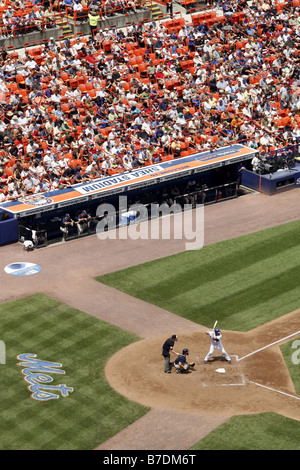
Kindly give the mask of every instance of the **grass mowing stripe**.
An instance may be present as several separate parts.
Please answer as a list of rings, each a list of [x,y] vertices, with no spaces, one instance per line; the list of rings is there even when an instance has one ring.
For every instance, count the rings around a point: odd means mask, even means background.
[[[7,349],[7,364],[0,368],[0,395],[4,398],[0,402],[0,450],[45,449],[92,449],[146,413],[148,409],[138,404],[129,402],[110,388],[104,377],[103,368],[109,357],[119,349],[139,339],[138,337],[68,306],[42,295],[35,295],[0,305],[0,336],[5,338]],[[61,362],[65,375],[49,374],[53,379],[52,385],[63,383],[75,390],[65,399],[59,395],[58,399],[40,403],[30,398],[30,392],[21,372],[22,367],[17,365],[17,354],[28,353],[36,354],[39,360]],[[109,422],[110,426],[102,426],[102,421]]]
[[[242,315],[244,311],[249,310],[249,303],[252,309],[260,309],[263,304],[275,298],[280,297],[280,295],[294,291],[298,287],[299,269],[298,267],[286,271],[278,276],[276,276],[271,279],[267,279],[262,283],[260,282],[253,286],[242,289],[235,293],[232,293],[215,301],[207,302],[204,306],[205,310],[217,318],[222,311],[222,320],[227,329],[230,325],[230,316],[237,314]],[[198,304],[194,306],[190,305],[188,310],[190,319],[194,321],[198,320],[199,311],[201,308]],[[290,313],[290,308],[287,304],[285,313]],[[179,314],[181,310],[172,308],[174,312]],[[185,300],[181,298],[180,307]],[[179,303],[177,298],[177,305]],[[186,300],[188,300],[186,295]]]
[[[189,286],[196,287],[200,282],[217,281],[219,276],[224,276],[231,273],[235,269],[239,270],[252,264],[252,260],[261,261],[299,245],[298,238],[300,222],[296,221],[285,226],[276,227],[277,231],[270,229],[212,245],[206,246],[198,251],[190,251],[157,260],[105,275],[97,278],[102,282],[114,285],[122,291],[122,282],[125,286],[130,282],[132,287],[140,285],[140,276],[147,281],[147,289],[158,289],[165,278],[168,282],[168,288],[171,296],[173,285],[175,292],[184,291],[186,287],[182,277],[189,280]],[[155,268],[155,276],[146,276],[151,271],[151,267]],[[131,277],[127,280],[124,275],[125,271]]]
[[[262,413],[251,416],[240,416],[232,417],[191,448],[190,450],[300,450],[300,431],[299,422],[273,413]]]
[[[198,251],[183,253],[96,278],[101,282],[110,285],[127,293],[196,322],[209,325],[213,316],[222,321],[222,328],[233,329],[237,325],[245,331],[299,307],[296,297],[296,291],[300,274],[299,262],[300,256],[300,247],[298,234],[300,227],[300,221],[295,222],[227,241],[204,247]],[[247,312],[254,312],[254,319],[245,317]],[[281,309],[274,308],[274,299],[277,299]],[[283,301],[290,293],[291,297],[284,307]]]
[[[195,293],[200,290],[209,295],[213,294],[214,297],[224,295],[223,285],[226,283],[226,291],[237,291],[246,283],[249,288],[252,284],[254,288],[258,283],[267,279],[271,279],[276,271],[277,276],[294,267],[299,269],[300,245],[295,250],[295,248],[285,251],[285,265],[282,261],[281,257],[275,256],[269,257],[266,259],[253,262],[246,267],[229,271],[230,273],[223,274],[223,269],[219,267],[219,268],[222,273],[217,282],[215,280],[205,279],[199,281],[195,287],[192,282],[187,284],[185,290],[179,291],[177,289],[172,297],[177,297],[182,294],[191,293]]]
[[[222,320],[222,328],[241,331],[248,331],[260,325],[273,320],[281,316],[299,308],[299,288],[293,290],[277,296],[258,306],[254,306],[250,305],[242,311],[238,311],[229,315],[223,320],[222,311],[219,311],[219,316]],[[206,323],[208,315],[204,316],[202,324],[207,325]]]
[[[260,247],[255,250],[243,249],[234,252],[227,256],[223,256],[216,260],[203,264],[201,257],[202,252],[200,251],[193,261],[197,260],[197,264],[188,269],[182,269],[185,265],[191,266],[189,255],[186,261],[184,256],[181,264],[181,256],[178,257],[180,272],[176,275],[167,275],[168,289],[168,298],[176,297],[181,293],[185,293],[188,285],[189,290],[197,289],[199,286],[204,285],[210,282],[216,285],[228,276],[232,276],[236,273],[247,272],[251,268],[257,269],[259,265],[263,266],[268,260],[270,267],[278,258],[279,251],[281,256],[288,257],[291,253],[295,253],[295,259],[297,259],[296,255],[300,253],[299,243],[292,243],[292,247],[285,245],[283,249],[279,250],[276,244],[275,253],[271,253],[264,248]],[[147,285],[147,295],[155,295],[160,289],[162,279],[157,275],[152,278]],[[140,289],[139,294],[145,289]],[[175,273],[177,267],[175,262]]]
[[[222,279],[218,283],[212,282],[200,284],[196,289],[192,289],[188,288],[184,294],[176,294],[176,301],[181,300],[185,297],[191,299],[197,299],[197,308],[199,309],[203,305],[207,306],[207,299],[213,298],[215,303],[225,301],[231,296],[241,296],[248,299],[248,293],[251,288],[255,294],[261,290],[265,290],[265,288],[271,292],[271,287],[275,284],[273,288],[276,292],[282,294],[282,287],[286,286],[288,291],[292,290],[298,286],[297,278],[300,272],[298,259],[295,253],[289,253],[290,259],[288,264],[290,267],[290,271],[287,271],[285,265],[281,262],[277,265],[272,257],[267,264],[256,263],[247,270],[243,269],[237,273],[234,272]],[[174,297],[170,300],[169,295],[165,302],[171,303]],[[277,274],[276,279],[273,274],[274,270]],[[246,284],[248,289],[240,287]],[[291,273],[292,283],[288,278]],[[266,292],[265,298],[268,298],[268,292]],[[189,304],[189,311],[191,309]]]
[[[134,295],[156,301],[164,299],[170,302],[176,299],[181,295],[188,295],[203,291],[203,295],[197,295],[204,304],[206,299],[210,295],[214,298],[218,295],[222,296],[224,292],[240,289],[240,285],[253,283],[254,287],[257,282],[262,281],[276,273],[284,272],[286,264],[292,266],[299,269],[300,246],[298,245],[297,250],[294,248],[286,251],[284,257],[287,264],[282,263],[282,257],[277,254],[262,261],[261,259],[251,261],[246,268],[233,268],[231,265],[228,273],[226,267],[220,262],[217,267],[206,269],[201,266],[193,272],[189,269],[180,277],[180,281],[171,277],[168,281],[167,285],[168,295],[165,295],[165,289],[161,287],[166,287],[161,279],[159,283],[151,287],[147,281],[147,289],[136,282],[136,287],[132,289]],[[208,274],[212,271],[214,273],[212,277]],[[159,276],[152,276],[156,278]]]

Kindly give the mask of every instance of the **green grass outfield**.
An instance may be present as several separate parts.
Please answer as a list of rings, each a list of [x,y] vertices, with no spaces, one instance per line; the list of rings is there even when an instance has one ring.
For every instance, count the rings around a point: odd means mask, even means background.
[[[221,328],[240,331],[247,331],[290,312],[300,307],[300,221],[298,221],[204,247],[197,251],[189,251],[129,268],[124,270],[98,277],[98,281],[193,321],[210,327],[217,319]],[[245,449],[249,450],[262,449],[300,449],[300,422],[270,413],[264,413],[260,415],[233,417],[193,447],[194,450],[215,449]],[[292,364],[292,342],[282,346],[282,351],[290,371],[297,393],[300,393],[300,364]]]
[[[231,418],[209,434],[190,449],[199,451],[204,450],[300,450],[300,427],[299,422],[273,413],[260,413],[262,414],[247,416],[237,416]]]
[[[101,282],[195,322],[210,327],[215,320],[219,321],[220,328],[233,330],[246,331],[279,317],[300,307],[300,221],[290,223],[205,247],[196,251],[188,251],[96,278]]]
[[[23,299],[6,303],[0,305],[0,337],[6,346],[6,364],[0,364],[0,450],[61,450],[91,450],[145,414],[149,409],[129,401],[112,390],[105,379],[103,371],[106,361],[118,350],[140,338],[41,294],[37,294]],[[32,399],[21,371],[23,367],[18,366],[16,356],[27,353],[36,354],[39,360],[61,363],[64,375],[49,374],[53,379],[53,385],[63,384],[74,389],[68,396],[63,398],[59,393],[59,398],[43,402]]]

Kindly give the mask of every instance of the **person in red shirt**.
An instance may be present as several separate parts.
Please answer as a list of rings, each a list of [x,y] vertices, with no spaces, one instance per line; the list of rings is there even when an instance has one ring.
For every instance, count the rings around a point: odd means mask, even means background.
[[[78,52],[78,59],[82,60],[82,59],[86,58],[87,54],[86,50],[83,46]]]
[[[90,65],[94,67],[95,67],[96,63],[96,60],[92,53],[89,51],[88,50],[85,58],[85,61]]]

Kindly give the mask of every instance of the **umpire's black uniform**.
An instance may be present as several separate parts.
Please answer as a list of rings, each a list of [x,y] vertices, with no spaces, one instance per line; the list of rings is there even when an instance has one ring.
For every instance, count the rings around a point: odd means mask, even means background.
[[[174,343],[177,339],[177,335],[172,335],[172,337],[168,338],[164,343],[162,347],[162,355],[165,359],[164,370],[165,373],[170,373],[170,352],[173,348],[174,347]]]

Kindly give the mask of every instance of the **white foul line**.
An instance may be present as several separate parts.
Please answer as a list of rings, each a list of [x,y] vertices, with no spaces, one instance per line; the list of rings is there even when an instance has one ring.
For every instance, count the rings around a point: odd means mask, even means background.
[[[300,397],[298,396],[293,395],[277,390],[263,385],[255,382],[250,381],[250,383],[252,383],[253,384],[269,390],[272,391],[274,391],[283,395],[300,400]]]
[[[290,338],[290,337],[294,336],[298,334],[300,334],[300,330],[286,337],[276,341],[253,352],[248,354],[241,358],[237,358],[237,361],[240,361],[263,350],[276,344]]]

